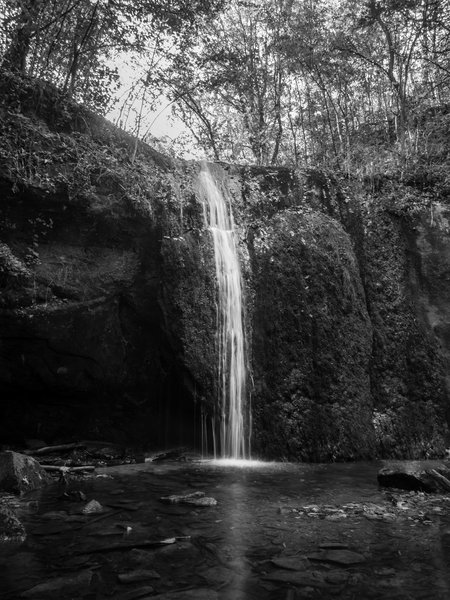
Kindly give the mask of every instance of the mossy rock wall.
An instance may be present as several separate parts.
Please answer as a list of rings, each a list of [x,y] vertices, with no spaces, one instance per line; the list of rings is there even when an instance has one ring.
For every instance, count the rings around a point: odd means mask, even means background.
[[[360,281],[358,264],[349,238],[338,222],[319,212],[304,207],[287,209],[277,214],[254,232],[251,247],[255,298],[252,325],[252,354],[255,388],[252,404],[255,436],[254,449],[272,458],[296,459],[322,461],[370,457],[374,451],[374,439],[372,426],[369,370],[372,336],[372,330],[366,307],[364,291]]]
[[[397,210],[384,198],[382,202],[375,198],[364,217],[366,225],[365,248],[366,295],[374,333],[370,373],[378,456],[390,458],[426,458],[443,455],[448,441],[447,424],[449,400],[448,386],[450,346],[445,334],[449,321],[447,295],[449,291],[445,276],[448,272],[450,239],[445,228],[430,224],[429,211],[410,204],[407,212]]]
[[[212,412],[217,398],[216,282],[210,232],[206,231],[196,181],[201,165],[168,159],[63,97],[50,86],[4,73],[0,78],[0,324],[0,444],[38,437],[48,441],[98,437],[151,446],[182,444],[200,445],[201,412]],[[253,455],[290,460],[346,460],[378,456],[422,458],[442,455],[446,445],[450,372],[450,241],[446,203],[426,204],[419,194],[402,206],[382,190],[369,192],[358,185],[312,170],[293,173],[288,169],[222,165],[213,167],[214,176],[233,207],[244,285],[250,397],[253,409]]]
[[[0,187],[2,198],[0,213],[0,443],[19,442],[31,437],[47,441],[90,438],[153,446],[185,443],[199,445],[200,399],[214,397],[215,333],[215,284],[211,249],[203,225],[202,209],[193,186],[200,167],[169,160],[64,98],[50,87],[24,79],[22,87],[15,76],[7,75],[0,82],[3,93],[0,109]]]
[[[372,457],[428,458],[443,455],[448,441],[448,393],[450,344],[447,272],[450,261],[448,211],[441,205],[430,208],[419,194],[399,208],[391,194],[370,192],[360,185],[312,170],[296,173],[281,169],[246,169],[241,172],[244,209],[238,208],[247,229],[251,273],[247,287],[247,302],[252,340],[254,449],[268,456],[314,460],[332,460]],[[394,196],[403,199],[411,193],[399,187]]]

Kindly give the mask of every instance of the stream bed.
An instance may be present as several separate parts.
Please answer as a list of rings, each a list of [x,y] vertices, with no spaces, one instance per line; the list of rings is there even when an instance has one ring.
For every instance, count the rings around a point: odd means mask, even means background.
[[[82,479],[71,478],[67,487],[57,483],[19,500],[19,514],[27,529],[26,542],[0,545],[0,598],[7,600],[19,598],[70,600],[75,598],[125,600],[156,598],[167,600],[271,600],[322,599],[448,600],[450,596],[450,497],[413,492],[383,491],[377,487],[377,469],[389,463],[315,464],[261,463],[250,466],[226,466],[209,461],[180,462],[150,463],[98,469],[92,476]],[[194,494],[214,498],[218,504],[206,506],[161,502],[161,496]],[[86,515],[83,510],[92,499],[102,505]]]

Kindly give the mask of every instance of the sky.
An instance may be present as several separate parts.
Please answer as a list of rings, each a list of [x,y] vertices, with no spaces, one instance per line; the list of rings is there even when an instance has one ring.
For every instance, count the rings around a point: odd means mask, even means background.
[[[122,112],[122,123],[120,123],[123,98],[127,97],[130,90],[140,78],[144,78],[145,69],[134,66],[131,56],[121,55],[114,58],[114,66],[118,68],[120,77],[119,86],[116,94],[119,100],[106,115],[107,119],[122,127],[133,134],[137,134],[137,118],[139,114],[141,103],[141,95],[137,94],[133,101],[129,103],[131,107],[126,122],[124,116],[125,111]],[[181,134],[191,136],[189,131],[179,118],[172,114],[172,105],[169,99],[162,94],[157,98],[153,111],[147,105],[142,112],[141,123],[138,136],[142,137],[147,133],[159,139],[168,138],[175,141]],[[186,158],[194,157],[188,150]]]

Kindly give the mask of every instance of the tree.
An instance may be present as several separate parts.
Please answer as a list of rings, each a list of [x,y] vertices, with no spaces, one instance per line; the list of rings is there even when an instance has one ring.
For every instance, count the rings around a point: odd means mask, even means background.
[[[155,75],[155,83],[161,81],[165,84],[168,96],[174,101],[178,113],[192,130],[194,135],[216,159],[221,158],[254,162],[258,164],[277,163],[283,134],[282,103],[286,72],[280,50],[280,40],[289,18],[289,3],[279,0],[271,0],[265,3],[252,3],[241,0],[232,0],[227,7],[209,26],[200,39],[194,40],[184,48],[182,53],[177,52],[171,55],[169,65],[165,64]]]
[[[37,22],[43,4],[42,0],[23,0],[19,2],[19,10],[15,9],[14,3],[9,0],[3,6],[5,16],[9,22],[15,21],[15,25],[12,30],[10,42],[3,57],[2,66],[8,68],[24,72],[26,67],[26,59],[30,49],[32,38],[38,27]]]
[[[143,0],[139,3],[129,0],[20,0],[20,10],[15,9],[13,0],[0,0],[0,10],[4,9],[3,28],[3,66],[39,77],[49,79],[80,100],[86,100],[96,108],[103,110],[111,100],[106,91],[117,78],[117,69],[113,61],[120,53],[133,52],[145,53],[147,45],[160,34],[178,36],[186,29],[195,29],[196,21],[203,15],[220,8],[222,0],[173,0]]]

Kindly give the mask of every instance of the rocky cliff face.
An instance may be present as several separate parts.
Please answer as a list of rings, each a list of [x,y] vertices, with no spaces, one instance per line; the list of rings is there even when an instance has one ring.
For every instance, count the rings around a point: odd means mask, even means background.
[[[1,79],[0,212],[0,442],[7,443],[37,436],[49,441],[74,437],[107,438],[153,446],[200,442],[201,412],[211,412],[217,394],[216,295],[211,239],[203,224],[202,209],[196,191],[197,165],[167,159],[58,95],[50,87],[4,75]],[[447,275],[450,252],[445,207],[414,206],[414,210],[387,209],[383,196],[368,199],[363,190],[313,172],[294,174],[285,169],[245,169],[225,165],[216,168],[216,177],[230,195],[237,220],[245,286],[254,452],[264,457],[309,460],[333,460],[383,456],[430,456],[442,453],[445,446],[450,347]]]
[[[418,197],[405,202],[395,198],[386,190],[368,193],[363,186],[344,180],[339,181],[310,170],[297,174],[285,191],[280,180],[271,188],[266,177],[253,177],[252,198],[246,218],[253,224],[250,246],[253,279],[252,346],[255,387],[253,405],[258,447],[271,456],[312,460],[329,460],[369,457],[427,457],[443,454],[447,439],[448,373],[448,339],[444,336],[448,322],[446,276],[449,255],[447,209],[435,202],[430,205]],[[277,188],[278,204],[266,205]],[[399,188],[398,196],[405,197],[409,192]]]
[[[204,365],[211,365],[212,333],[203,345],[208,316],[215,321],[211,271],[204,267],[201,248],[206,236],[202,229],[201,208],[192,193],[181,189],[182,183],[193,179],[189,166],[176,164],[129,137],[55,93],[52,88],[12,77],[2,78],[0,187],[2,191],[0,265],[1,406],[0,437],[5,442],[36,436],[47,440],[75,436],[159,445],[196,442],[196,393],[211,396],[212,375]],[[207,308],[196,311],[197,299]]]

